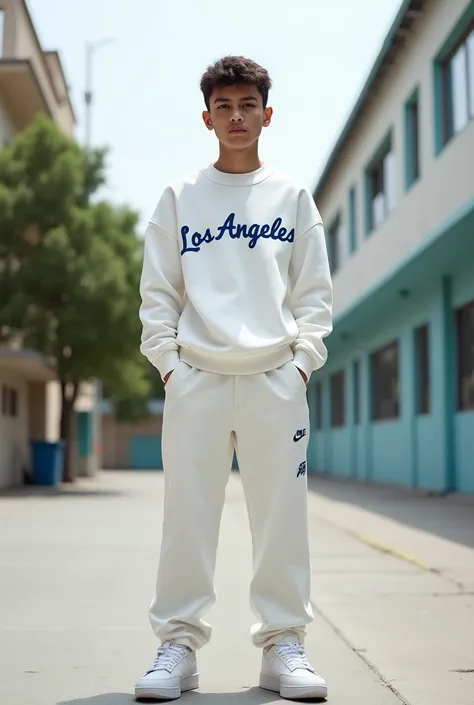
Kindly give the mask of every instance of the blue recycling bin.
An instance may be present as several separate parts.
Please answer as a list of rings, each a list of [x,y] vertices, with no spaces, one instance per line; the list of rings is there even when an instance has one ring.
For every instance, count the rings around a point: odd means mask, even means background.
[[[50,442],[35,440],[31,442],[32,452],[32,471],[34,484],[44,486],[56,486],[60,484],[62,480],[62,474],[64,451],[64,444],[62,441],[56,442]]]

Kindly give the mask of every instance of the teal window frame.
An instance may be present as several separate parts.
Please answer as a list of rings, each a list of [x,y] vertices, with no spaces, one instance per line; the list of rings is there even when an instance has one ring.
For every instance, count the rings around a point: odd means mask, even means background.
[[[354,254],[357,249],[357,215],[356,186],[354,185],[349,189],[348,218],[349,254]]]
[[[404,108],[404,118],[405,138],[404,142],[405,150],[405,188],[407,191],[419,180],[421,173],[420,134],[420,94],[419,87],[416,87],[406,102]],[[414,110],[416,106],[416,123],[414,126]],[[416,132],[414,136],[414,128]]]
[[[446,65],[455,52],[457,48],[474,28],[474,0],[471,1],[448,35],[433,61],[434,135],[434,146],[435,156],[439,155],[455,135],[453,124],[452,95],[450,81],[447,80],[446,71]]]
[[[390,128],[364,169],[364,190],[365,212],[365,237],[370,236],[375,229],[373,222],[372,211],[372,202],[373,198],[372,187],[372,175],[375,165],[381,161],[387,153],[394,151],[393,129]]]

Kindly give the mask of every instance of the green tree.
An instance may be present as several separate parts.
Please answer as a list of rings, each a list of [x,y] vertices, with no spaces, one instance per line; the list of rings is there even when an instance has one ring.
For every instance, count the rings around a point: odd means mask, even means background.
[[[129,394],[125,396],[117,393],[107,387],[103,387],[102,392],[104,398],[112,404],[116,420],[120,421],[135,422],[150,416],[149,402],[153,400],[163,400],[165,396],[164,384],[157,369],[150,364],[148,367],[148,377],[149,391],[146,397],[141,393]]]
[[[11,146],[0,150],[0,263],[0,329],[4,340],[21,334],[24,347],[36,349],[55,362],[62,392],[62,407],[60,436],[66,444],[64,480],[74,480],[70,440],[74,416],[73,409],[81,383],[97,377],[110,389],[119,414],[127,416],[127,398],[133,417],[146,412],[143,402],[149,392],[149,365],[139,351],[141,325],[138,316],[142,243],[136,232],[138,218],[136,212],[91,199],[104,182],[105,151],[85,152],[45,117],[40,117],[31,128],[17,136]]]

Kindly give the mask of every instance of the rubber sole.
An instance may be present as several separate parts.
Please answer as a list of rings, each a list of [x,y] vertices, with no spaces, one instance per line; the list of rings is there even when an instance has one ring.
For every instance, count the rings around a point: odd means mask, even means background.
[[[135,687],[135,698],[138,700],[172,700],[179,699],[182,693],[183,692],[199,688],[199,675],[197,674],[182,679],[180,686],[172,688]]]
[[[305,686],[289,686],[281,685],[279,678],[275,678],[261,673],[259,684],[260,688],[279,693],[282,698],[291,700],[310,699],[327,699],[328,691],[327,685]]]

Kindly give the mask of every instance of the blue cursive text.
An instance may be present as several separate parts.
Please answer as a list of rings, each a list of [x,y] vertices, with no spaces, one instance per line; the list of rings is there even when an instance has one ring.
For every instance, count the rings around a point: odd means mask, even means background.
[[[272,224],[266,224],[260,225],[256,223],[251,225],[235,223],[235,213],[230,213],[227,217],[222,225],[217,228],[217,234],[214,235],[208,227],[203,234],[197,231],[190,235],[190,228],[186,225],[181,228],[181,234],[183,245],[181,255],[187,252],[199,252],[202,245],[221,240],[227,233],[231,239],[248,238],[248,247],[253,249],[260,238],[271,239],[290,243],[294,242],[294,229],[289,230],[282,226],[282,218],[278,216]]]

